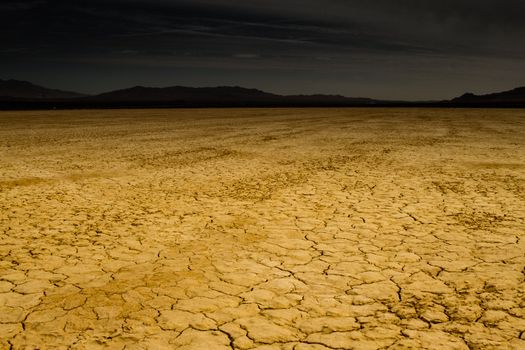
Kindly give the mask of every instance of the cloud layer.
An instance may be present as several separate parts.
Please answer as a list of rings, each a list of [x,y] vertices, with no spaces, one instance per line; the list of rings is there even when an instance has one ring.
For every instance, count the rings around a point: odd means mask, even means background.
[[[158,85],[184,84],[195,85],[234,84],[256,86],[278,92],[334,92],[392,98],[446,98],[468,87],[482,91],[508,87],[525,82],[525,22],[521,19],[525,10],[525,2],[517,0],[456,1],[376,0],[292,0],[286,1],[264,0],[243,1],[227,0],[170,1],[166,0],[35,1],[3,1],[0,5],[0,59],[5,63],[0,73],[13,75],[85,91],[103,90],[123,86],[131,82]]]

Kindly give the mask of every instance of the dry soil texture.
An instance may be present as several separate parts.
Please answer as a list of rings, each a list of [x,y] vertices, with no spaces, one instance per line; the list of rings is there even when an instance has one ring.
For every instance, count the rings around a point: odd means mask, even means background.
[[[225,110],[143,110],[36,112],[2,112],[0,118],[0,348],[25,349],[295,349],[525,349],[525,110],[286,109]]]

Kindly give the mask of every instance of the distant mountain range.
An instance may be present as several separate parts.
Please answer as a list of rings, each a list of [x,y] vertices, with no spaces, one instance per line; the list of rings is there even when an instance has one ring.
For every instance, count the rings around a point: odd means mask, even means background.
[[[525,87],[503,92],[485,95],[476,95],[468,93],[451,100],[430,102],[389,101],[321,94],[309,95],[281,95],[269,93],[260,90],[237,87],[214,87],[196,88],[179,86],[160,88],[138,86],[91,96],[73,92],[50,89],[27,82],[14,80],[0,80],[0,109],[95,108],[184,107],[341,107],[364,106],[403,106],[438,107],[525,107]]]
[[[227,105],[231,106],[260,104],[265,105],[280,105],[295,104],[299,105],[318,104],[334,105],[357,104],[373,104],[375,100],[364,98],[351,98],[338,95],[286,95],[286,96],[274,94],[255,89],[250,89],[239,87],[229,87],[225,86],[217,87],[196,88],[179,86],[162,88],[156,88],[137,86],[132,88],[105,93],[88,98],[92,101],[109,102],[114,101],[136,103],[172,103],[191,106],[198,105]]]
[[[59,99],[78,98],[87,96],[82,94],[73,92],[50,89],[30,83],[30,82],[14,80],[0,80],[0,99],[7,98],[43,99]]]
[[[451,100],[452,103],[473,104],[502,104],[525,103],[525,87],[515,88],[515,89],[503,92],[494,93],[482,95],[476,95],[471,93],[467,93],[461,96]]]

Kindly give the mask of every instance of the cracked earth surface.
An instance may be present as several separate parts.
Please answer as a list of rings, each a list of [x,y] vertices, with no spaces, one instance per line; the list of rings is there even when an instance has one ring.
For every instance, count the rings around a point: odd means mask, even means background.
[[[0,349],[281,349],[299,350],[346,349],[525,349],[525,110],[284,109],[225,110],[145,110],[34,112],[1,112],[0,117]]]

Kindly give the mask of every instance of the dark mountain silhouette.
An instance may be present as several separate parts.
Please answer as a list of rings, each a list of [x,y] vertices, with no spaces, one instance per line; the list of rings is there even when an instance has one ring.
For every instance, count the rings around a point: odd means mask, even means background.
[[[86,96],[81,94],[73,92],[50,89],[24,81],[12,80],[0,80],[0,96],[15,99],[19,98],[28,99],[53,99],[76,98]]]
[[[467,93],[459,97],[453,99],[449,102],[456,104],[466,104],[470,105],[483,104],[525,104],[525,87],[521,87],[511,90],[502,92],[494,93],[483,95],[476,95],[471,93]]]
[[[281,95],[269,93],[255,89],[250,89],[236,86],[232,87],[225,86],[196,88],[179,86],[161,88],[137,86],[131,88],[107,92],[98,95],[88,96],[76,93],[47,89],[28,82],[10,80],[2,82],[0,89],[0,108],[6,109],[47,108],[111,108],[168,107],[306,107],[350,106],[363,105],[374,105],[382,102],[366,98],[351,98],[339,95]]]
[[[78,93],[49,89],[28,82],[12,80],[0,80],[0,109],[101,108],[169,108],[186,107],[190,108],[205,107],[354,107],[358,106],[411,107],[514,107],[525,108],[525,87],[518,88],[508,91],[484,95],[476,95],[468,93],[448,101],[421,101],[417,102],[376,100],[367,98],[355,98],[338,95],[325,95],[321,94],[307,95],[281,95],[265,92],[261,90],[227,86],[198,88],[178,86],[159,88],[138,86],[126,89],[118,90],[92,96],[83,95]]]
[[[252,101],[270,101],[278,99],[280,96],[253,89],[247,89],[239,87],[223,87],[201,88],[195,88],[178,86],[162,88],[137,86],[128,89],[116,90],[87,98],[93,101],[143,102],[227,102]]]
[[[239,87],[229,87],[225,86],[217,87],[195,88],[178,86],[162,88],[156,88],[137,86],[132,88],[110,92],[87,98],[87,100],[93,101],[123,103],[123,102],[140,103],[148,102],[167,103],[167,102],[182,105],[193,105],[216,106],[227,105],[231,106],[258,105],[341,105],[374,103],[374,100],[363,98],[352,98],[336,95],[290,95],[286,96],[269,93],[255,89],[250,89]]]

